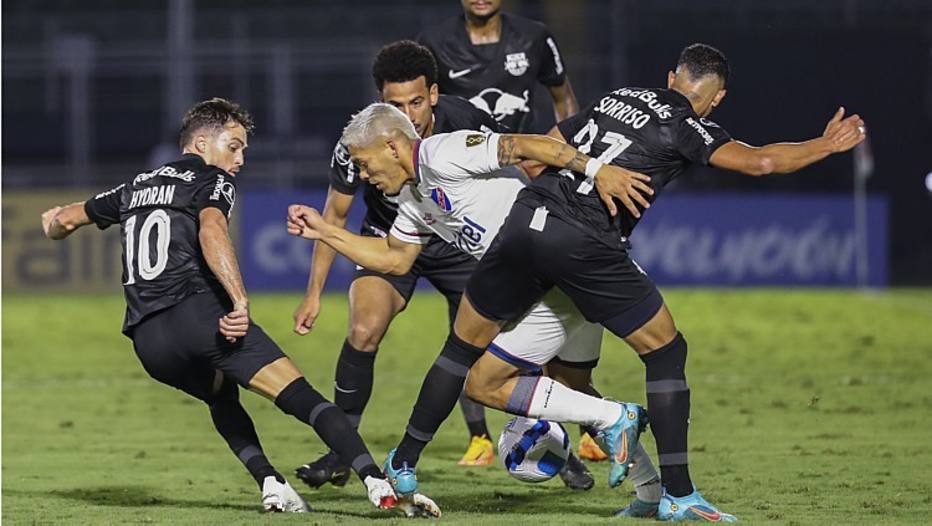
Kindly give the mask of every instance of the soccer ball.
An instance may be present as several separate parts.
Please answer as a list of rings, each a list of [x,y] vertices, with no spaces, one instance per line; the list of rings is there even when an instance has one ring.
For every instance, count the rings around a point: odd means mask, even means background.
[[[565,466],[570,450],[569,438],[565,429],[558,423],[521,417],[516,417],[506,424],[498,442],[499,457],[510,475],[518,480],[535,483],[549,480]]]

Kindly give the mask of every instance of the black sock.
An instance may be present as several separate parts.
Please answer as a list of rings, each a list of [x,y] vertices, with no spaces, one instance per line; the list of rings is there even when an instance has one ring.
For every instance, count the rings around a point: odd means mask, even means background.
[[[300,421],[311,426],[329,448],[340,455],[341,459],[355,471],[362,481],[368,476],[384,478],[381,471],[374,461],[361,437],[340,408],[328,401],[302,377],[295,380],[279,393],[274,403],[285,413],[293,416]]]
[[[482,436],[490,437],[485,418],[485,409],[483,405],[473,401],[468,398],[465,393],[461,393],[459,399],[460,406],[471,437]]]
[[[416,466],[421,452],[445,419],[449,416],[462,392],[466,376],[470,368],[485,350],[462,341],[451,331],[442,351],[428,372],[423,382],[403,439],[399,445],[393,460],[393,467],[398,470],[405,461],[411,466]]]
[[[375,352],[365,352],[355,349],[348,341],[344,341],[335,372],[335,383],[334,402],[345,412],[351,423],[355,428],[359,427],[361,416],[370,398],[373,387]]]
[[[668,493],[675,497],[681,497],[691,493],[693,488],[688,469],[687,442],[690,402],[690,392],[686,382],[685,371],[687,352],[687,344],[681,333],[677,333],[673,341],[661,348],[640,356],[646,367],[646,379],[648,410],[651,430],[656,440],[662,482]]]
[[[587,434],[593,439],[598,435],[598,431],[595,427],[587,425],[580,425],[579,428],[581,437],[583,434]]]
[[[220,390],[208,402],[211,416],[216,429],[256,481],[261,490],[265,477],[274,476],[278,482],[285,483],[284,477],[274,469],[263,452],[253,423],[248,414],[239,402],[238,387],[232,380],[225,378]]]

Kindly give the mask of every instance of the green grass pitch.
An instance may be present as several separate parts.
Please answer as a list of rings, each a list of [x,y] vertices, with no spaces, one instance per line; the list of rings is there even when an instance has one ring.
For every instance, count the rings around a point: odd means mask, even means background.
[[[667,289],[666,299],[690,345],[688,375],[692,390],[691,471],[700,489],[713,502],[748,524],[929,524],[932,507],[932,290],[904,290],[874,293],[833,290],[713,290]],[[5,524],[397,524],[404,520],[370,507],[357,479],[343,489],[306,490],[293,475],[291,479],[317,512],[308,516],[261,515],[256,485],[212,429],[206,409],[199,403],[148,378],[136,360],[129,341],[119,334],[123,306],[121,296],[8,296],[3,297],[2,472],[2,519]],[[423,455],[419,473],[422,490],[437,500],[448,524],[555,524],[638,523],[610,519],[611,512],[629,501],[630,486],[608,490],[606,465],[591,465],[599,484],[591,492],[571,493],[557,479],[537,486],[511,480],[500,466],[466,469],[454,465],[467,444],[465,427],[458,408]],[[375,392],[360,430],[379,461],[400,437],[422,379],[446,336],[445,307],[440,296],[420,291],[385,339],[377,362]],[[335,359],[345,333],[346,303],[344,295],[328,295],[317,330],[303,338],[291,334],[290,317],[296,295],[253,295],[253,317],[277,340],[318,388],[330,397]],[[271,461],[285,474],[324,451],[315,434],[251,392],[242,394]],[[636,356],[614,337],[606,336],[596,382],[602,391],[613,398],[644,402],[643,368]],[[496,434],[506,417],[490,410],[490,425]],[[644,440],[652,455],[655,447],[648,432]]]

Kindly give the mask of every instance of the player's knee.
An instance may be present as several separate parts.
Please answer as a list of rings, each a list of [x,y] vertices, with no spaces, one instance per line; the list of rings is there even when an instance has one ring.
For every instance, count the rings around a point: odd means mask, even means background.
[[[349,333],[347,339],[352,346],[356,349],[363,352],[376,352],[387,328],[387,324],[383,321],[372,318],[362,318],[351,323]]]

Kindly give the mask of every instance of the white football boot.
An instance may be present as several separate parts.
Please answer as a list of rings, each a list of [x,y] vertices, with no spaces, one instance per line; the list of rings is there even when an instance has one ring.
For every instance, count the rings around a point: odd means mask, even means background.
[[[263,480],[262,499],[262,503],[266,512],[278,512],[301,513],[309,512],[310,508],[304,499],[292,488],[288,482],[280,483],[276,480],[274,476],[268,476]]]

